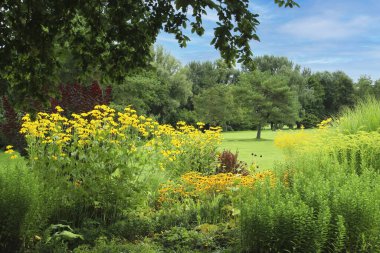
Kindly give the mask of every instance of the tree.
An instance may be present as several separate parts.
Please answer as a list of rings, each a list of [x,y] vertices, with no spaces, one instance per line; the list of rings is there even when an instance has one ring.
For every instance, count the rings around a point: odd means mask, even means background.
[[[194,97],[194,107],[199,119],[204,122],[209,123],[213,125],[217,125],[221,126],[226,130],[229,122],[233,120],[235,112],[234,107],[233,97],[230,91],[230,87],[222,85],[218,85],[202,91],[202,93]]]
[[[357,83],[355,83],[355,91],[357,99],[364,99],[370,96],[373,96],[374,94],[374,86],[371,84],[373,83],[372,79],[368,76],[363,75],[363,76],[360,77]]]
[[[180,46],[184,47],[190,39],[183,32],[189,24],[192,33],[202,36],[205,30],[202,22],[209,9],[215,11],[219,18],[214,31],[214,37],[211,42],[228,64],[232,64],[237,59],[241,62],[249,62],[252,54],[249,42],[253,40],[259,40],[256,30],[258,23],[258,15],[249,11],[249,0],[228,1],[224,0],[206,0],[194,1],[174,0],[168,1],[164,0],[108,1],[61,1],[27,0],[21,1],[5,0],[0,2],[0,80],[6,82],[8,91],[17,101],[26,96],[36,97],[40,99],[47,99],[56,89],[59,74],[62,69],[60,55],[66,50],[72,60],[83,74],[90,73],[100,73],[99,77],[110,80],[122,81],[127,70],[139,66],[143,66],[149,63],[150,49],[161,30],[174,35]],[[292,0],[275,0],[276,5],[288,7],[299,6]]]
[[[250,115],[254,119],[257,124],[257,139],[261,139],[261,130],[264,125],[268,123],[272,123],[276,124],[280,123],[285,124],[294,124],[298,118],[299,104],[296,92],[287,85],[289,81],[287,77],[282,75],[273,75],[269,72],[254,71],[243,74],[235,90],[235,100],[243,107],[248,107]]]
[[[286,57],[281,57],[269,55],[265,55],[263,56],[255,57],[254,60],[244,67],[245,70],[251,71],[258,70],[263,72],[268,71],[272,74],[278,74],[285,69],[289,69],[293,70],[294,66],[293,62],[292,62]]]
[[[194,61],[187,64],[185,67],[187,70],[187,75],[189,79],[193,84],[193,88],[192,91],[194,95],[198,95],[204,90],[215,86],[219,84],[225,84],[223,85],[233,84],[237,82],[240,71],[236,69],[230,67],[220,59],[214,62],[209,61],[201,62]]]
[[[139,113],[152,114],[156,116],[161,122],[168,123],[176,123],[179,119],[178,110],[187,103],[189,98],[192,94],[191,89],[193,84],[187,78],[186,73],[179,61],[165,51],[162,47],[158,47],[152,52],[153,58],[152,67],[136,70],[127,76],[122,84],[114,85],[113,96],[114,103],[120,106],[132,105]]]
[[[373,87],[374,95],[376,99],[380,99],[380,79],[378,80],[376,80]]]
[[[345,74],[345,73],[341,71],[337,71],[332,73],[326,71],[324,72],[319,72],[312,75],[312,81],[314,86],[318,92],[317,98],[320,99],[323,93],[323,112],[322,108],[318,108],[320,117],[329,117],[336,114],[344,107],[349,107],[354,105],[354,87],[352,79]],[[319,101],[316,102],[319,103]]]

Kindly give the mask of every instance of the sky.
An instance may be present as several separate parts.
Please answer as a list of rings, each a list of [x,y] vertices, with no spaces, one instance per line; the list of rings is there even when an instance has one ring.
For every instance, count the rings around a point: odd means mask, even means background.
[[[380,0],[295,0],[301,8],[280,8],[271,0],[251,0],[249,8],[252,12],[259,14],[260,25],[258,27],[257,32],[260,38],[260,42],[251,42],[254,56],[271,55],[288,57],[291,61],[304,67],[310,68],[313,72],[320,71],[343,71],[355,81],[362,75],[370,76],[374,80],[380,79]],[[220,58],[219,52],[210,45],[213,35],[213,31],[217,17],[214,12],[208,11],[208,15],[204,17],[205,33],[202,37],[195,35],[188,36],[192,39],[185,48],[180,48],[173,35],[162,33],[158,36],[156,44],[161,45],[171,54],[185,64],[191,61],[212,61]]]

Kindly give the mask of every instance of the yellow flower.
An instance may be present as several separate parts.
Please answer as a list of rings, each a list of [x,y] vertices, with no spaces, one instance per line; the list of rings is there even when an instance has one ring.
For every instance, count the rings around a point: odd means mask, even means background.
[[[12,149],[13,149],[13,146],[11,145],[7,145],[6,148],[7,150]]]
[[[12,159],[12,160],[17,158],[17,155],[13,155],[9,158],[11,159]]]
[[[63,112],[64,111],[60,106],[56,106],[55,108],[57,112]]]

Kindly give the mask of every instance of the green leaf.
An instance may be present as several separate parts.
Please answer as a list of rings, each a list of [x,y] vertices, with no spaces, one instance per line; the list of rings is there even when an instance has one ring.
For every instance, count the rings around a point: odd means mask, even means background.
[[[84,237],[82,235],[73,233],[74,232],[68,231],[61,231],[63,232],[58,232],[53,235],[53,239],[55,237],[57,237],[63,240],[71,241],[77,239],[85,240],[84,239]]]

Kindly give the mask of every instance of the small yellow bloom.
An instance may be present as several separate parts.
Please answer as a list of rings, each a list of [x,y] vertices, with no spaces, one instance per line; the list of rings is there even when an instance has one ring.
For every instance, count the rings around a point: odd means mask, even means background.
[[[56,106],[55,108],[57,112],[63,112],[64,111],[60,106]]]
[[[13,155],[9,158],[11,159],[12,159],[12,160],[17,158],[17,155]]]
[[[10,149],[7,150],[3,153],[10,154],[14,153],[14,150]]]
[[[13,146],[11,145],[6,146],[6,149],[9,150],[9,149],[13,149]]]

